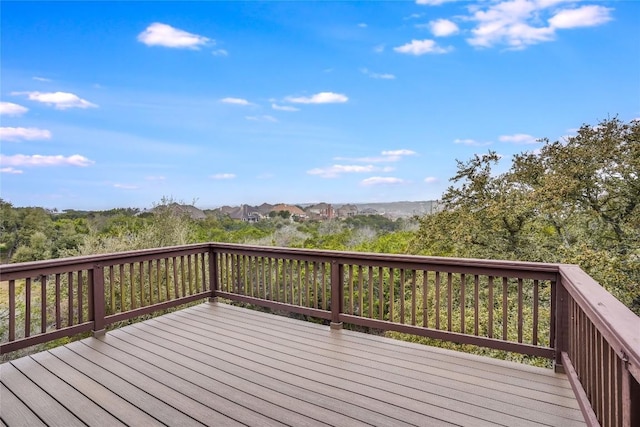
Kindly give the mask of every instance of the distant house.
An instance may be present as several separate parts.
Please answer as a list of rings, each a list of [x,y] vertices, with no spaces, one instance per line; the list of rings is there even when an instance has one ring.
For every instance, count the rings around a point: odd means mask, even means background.
[[[257,222],[263,219],[266,215],[261,213],[258,206],[257,207],[244,204],[236,207],[224,206],[217,210],[220,214],[224,215],[228,215],[231,219],[243,221],[248,222]]]
[[[365,208],[359,213],[362,215],[383,215],[375,209],[371,208]]]
[[[331,204],[326,203],[322,202],[308,207],[306,208],[306,212],[311,219],[317,219],[324,220],[331,219],[335,217],[335,213],[333,208]]]
[[[257,207],[257,212],[258,212],[264,217],[269,215],[269,214],[272,210],[274,206],[270,204],[266,203],[264,203]]]
[[[345,218],[352,217],[359,214],[357,206],[352,204],[346,204],[337,209],[336,212],[338,218]]]
[[[279,204],[272,207],[271,212],[279,212],[284,211],[289,212],[293,219],[307,219],[307,213],[298,207],[293,205]]]

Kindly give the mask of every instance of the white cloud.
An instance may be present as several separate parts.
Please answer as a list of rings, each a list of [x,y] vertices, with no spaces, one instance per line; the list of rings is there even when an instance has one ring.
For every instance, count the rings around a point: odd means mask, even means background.
[[[400,149],[398,150],[392,150],[382,151],[382,155],[387,156],[394,156],[392,157],[399,156],[410,156],[418,154],[415,151],[406,149]]]
[[[252,105],[248,100],[240,98],[227,97],[220,100],[220,102],[228,104],[241,105],[245,106]]]
[[[19,116],[27,112],[28,108],[21,106],[21,105],[9,102],[0,102],[0,115],[15,116]]]
[[[362,180],[361,184],[365,186],[382,185],[391,185],[404,184],[406,181],[396,177],[379,177],[372,177]]]
[[[439,37],[444,37],[448,36],[453,35],[459,32],[459,28],[458,25],[451,21],[446,19],[439,19],[434,21],[429,22],[429,27],[434,36]]]
[[[538,138],[527,134],[516,134],[512,135],[503,135],[499,137],[499,141],[512,143],[519,144],[533,144],[538,143]]]
[[[212,50],[212,55],[217,56],[228,56],[228,51],[224,49],[218,49],[213,51]]]
[[[14,167],[7,167],[3,168],[0,168],[0,173],[15,174],[22,174],[23,172],[24,171],[17,169],[12,168]]]
[[[166,177],[164,176],[147,176],[146,175],[145,180],[150,181],[154,181],[158,182],[159,180],[160,182],[166,180]]]
[[[52,80],[48,78],[39,77],[34,75],[33,80],[44,82],[51,82]]]
[[[362,28],[366,28],[369,26],[365,23],[360,23],[359,22],[358,27]]]
[[[480,142],[473,139],[456,139],[453,141],[455,144],[459,144],[471,146],[483,146],[490,145],[493,143],[489,142]]]
[[[510,49],[519,50],[531,45],[554,40],[556,36],[556,30],[560,28],[569,28],[600,25],[611,20],[610,13],[612,9],[593,5],[570,9],[558,9],[557,6],[564,1],[558,0],[507,0],[491,4],[487,7],[474,7],[472,16],[467,19],[476,22],[476,26],[471,31],[472,37],[467,39],[468,44],[478,47],[492,47],[498,45],[506,45]],[[545,22],[545,17],[550,15],[549,9],[555,14]],[[544,25],[548,21],[548,26]]]
[[[371,157],[348,158],[342,157],[335,157],[334,160],[339,161],[343,161],[347,160],[352,161],[367,163],[381,163],[396,162],[401,160],[403,156],[410,156],[418,154],[415,151],[406,149],[401,149],[397,150],[387,150],[381,152],[381,156]],[[389,170],[383,170],[386,172]]]
[[[383,53],[386,47],[384,44],[382,44],[374,47],[373,49],[375,53]]]
[[[149,46],[160,46],[172,48],[194,49],[196,50],[213,40],[206,37],[194,34],[178,29],[166,24],[160,23],[153,23],[137,36],[137,40]]]
[[[12,95],[27,95],[29,100],[40,102],[49,105],[53,105],[56,109],[63,110],[70,108],[82,108],[82,109],[99,107],[97,105],[83,99],[72,93],[62,92],[50,92],[44,93],[36,91],[31,92],[13,92]]]
[[[217,174],[211,175],[210,178],[216,180],[225,180],[232,179],[236,178],[236,175],[231,173],[219,173]]]
[[[394,48],[395,51],[401,53],[414,55],[418,56],[426,54],[443,54],[448,52],[453,49],[450,47],[444,48],[440,46],[439,47],[435,41],[428,39],[423,40],[413,40],[409,43]]]
[[[34,140],[51,139],[51,133],[49,130],[34,128],[12,127],[0,127],[0,140],[11,141],[30,140]]]
[[[131,184],[123,184],[117,183],[113,185],[113,187],[121,189],[130,190],[138,189],[139,187],[135,185]]]
[[[0,165],[15,166],[74,166],[85,167],[94,164],[95,162],[77,154],[66,157],[62,155],[24,155],[20,154],[9,156],[7,156],[0,154]]]
[[[264,122],[270,122],[274,123],[279,121],[274,117],[269,115],[263,115],[259,116],[246,116],[245,118],[246,120]]]
[[[308,97],[287,97],[286,101],[293,103],[308,104],[317,104],[340,103],[345,103],[348,101],[348,97],[343,94],[330,92],[321,92]]]
[[[424,179],[424,182],[428,184],[437,183],[439,181],[437,177],[429,176]]]
[[[378,73],[370,72],[368,69],[364,68],[360,71],[364,74],[372,78],[377,79],[384,79],[389,80],[394,79],[397,77],[395,75],[387,73]]]
[[[611,13],[612,9],[596,5],[588,5],[573,9],[567,9],[559,12],[549,19],[549,23],[553,28],[564,29],[582,27],[595,26],[603,24],[612,20]]]
[[[377,169],[372,165],[334,165],[327,168],[317,168],[307,171],[308,174],[313,175],[317,175],[326,178],[333,178],[337,177],[342,174],[347,173],[367,173],[375,171]]]
[[[283,106],[273,103],[271,106],[273,110],[292,112],[299,111],[299,109],[295,107],[291,106]]]

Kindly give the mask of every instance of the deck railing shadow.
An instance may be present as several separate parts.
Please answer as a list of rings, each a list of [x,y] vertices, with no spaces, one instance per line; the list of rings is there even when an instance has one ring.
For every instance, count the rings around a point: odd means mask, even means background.
[[[344,323],[409,334],[551,359],[556,370],[567,374],[588,424],[608,426],[640,426],[640,319],[579,268],[571,265],[329,251],[208,243],[175,247],[5,265],[0,265],[0,279],[8,297],[2,316],[1,354],[91,331],[99,335],[109,326],[140,316],[199,300],[223,298],[326,320],[335,329]]]

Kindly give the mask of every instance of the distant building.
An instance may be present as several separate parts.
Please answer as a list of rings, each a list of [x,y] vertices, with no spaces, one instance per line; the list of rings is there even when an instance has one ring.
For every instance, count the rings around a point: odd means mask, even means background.
[[[302,220],[307,218],[307,213],[299,207],[292,205],[283,204],[279,204],[272,207],[271,212],[278,212],[285,211],[290,213],[292,219],[300,219]]]
[[[377,209],[369,208],[365,208],[359,213],[362,215],[381,215],[381,213],[376,210]]]
[[[331,204],[326,203],[322,202],[315,205],[310,206],[306,208],[306,212],[311,219],[315,219],[326,220],[334,218],[335,214],[334,210]]]
[[[237,207],[223,206],[217,210],[220,214],[224,215],[228,215],[231,219],[243,221],[248,222],[257,222],[264,218],[266,215],[261,213],[258,207],[257,207],[244,204]]]
[[[346,218],[355,216],[359,214],[357,206],[352,204],[345,204],[336,210],[336,214],[338,218]]]

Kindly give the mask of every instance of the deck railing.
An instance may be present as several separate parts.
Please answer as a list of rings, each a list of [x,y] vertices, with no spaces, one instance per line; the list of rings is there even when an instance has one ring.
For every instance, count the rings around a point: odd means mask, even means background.
[[[4,329],[0,346],[1,354],[85,332],[101,333],[109,325],[190,302],[217,297],[324,319],[335,329],[345,323],[553,359],[557,369],[566,372],[589,425],[628,426],[640,424],[640,319],[576,266],[567,265],[327,251],[211,243],[27,263],[0,265],[0,280],[8,298],[1,321]]]

